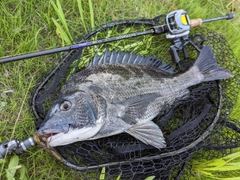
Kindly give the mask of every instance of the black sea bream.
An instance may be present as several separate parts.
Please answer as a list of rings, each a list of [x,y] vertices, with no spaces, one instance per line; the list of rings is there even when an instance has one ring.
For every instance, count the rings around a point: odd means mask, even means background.
[[[169,109],[174,102],[186,98],[189,93],[188,87],[198,84],[205,81],[211,81],[233,77],[230,72],[217,65],[211,48],[207,45],[202,50],[193,66],[187,71],[181,74],[171,74],[161,68],[160,61],[153,61],[153,58],[138,56],[134,54],[124,54],[120,52],[107,53],[110,57],[106,57],[106,52],[102,57],[96,56],[89,66],[71,77],[62,88],[58,99],[54,102],[37,134],[39,136],[45,137],[47,144],[52,147],[65,145],[79,141],[92,140],[119,134],[125,132],[133,136],[146,144],[152,145],[157,148],[165,148],[166,144],[161,130],[152,120],[158,115]]]

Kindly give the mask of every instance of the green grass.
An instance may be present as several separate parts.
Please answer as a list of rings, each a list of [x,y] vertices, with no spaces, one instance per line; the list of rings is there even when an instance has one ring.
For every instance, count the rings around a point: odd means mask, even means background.
[[[235,2],[231,4],[231,0],[194,1],[176,0],[166,0],[162,1],[156,0],[131,0],[127,1],[111,0],[87,0],[65,0],[53,1],[44,0],[40,1],[30,0],[2,0],[0,4],[1,9],[0,14],[0,57],[6,56],[10,56],[63,46],[71,44],[71,41],[82,35],[101,24],[115,20],[140,18],[142,17],[151,18],[161,14],[165,14],[175,9],[185,9],[188,13],[191,19],[200,17],[204,19],[221,15],[225,15],[232,8],[236,8],[236,18],[231,21],[221,21],[207,24],[207,27],[220,33],[226,36],[226,38],[237,57],[240,57],[240,48],[239,44],[240,34],[239,30],[240,12],[240,3]],[[5,91],[13,89],[13,93],[8,93],[5,98],[0,97],[0,102],[4,102],[5,106],[0,108],[0,130],[1,134],[0,138],[0,142],[14,138],[22,140],[34,134],[35,128],[33,121],[34,117],[32,113],[28,102],[34,89],[36,82],[40,78],[47,72],[50,67],[55,66],[57,60],[57,55],[50,55],[23,61],[5,64],[0,64],[0,94]],[[12,174],[17,179],[53,179],[82,179],[73,170],[69,170],[61,163],[40,148],[36,147],[16,158],[16,155],[12,160],[9,156],[3,161],[0,160],[0,179],[10,179]],[[240,119],[240,96],[231,116],[236,119]],[[195,169],[199,174],[195,178],[205,179],[210,178],[205,174],[200,172],[199,168],[203,164],[196,164]],[[59,8],[61,3],[62,9]]]
[[[240,179],[240,167],[239,163],[240,157],[240,153],[239,148],[235,148],[234,151],[224,157],[220,158],[216,158],[211,160],[200,159],[194,160],[193,158],[192,168],[193,166],[192,171],[196,173],[196,175],[199,174],[200,180],[202,176],[203,178],[201,179],[208,179],[215,180],[219,179],[224,180],[235,180]]]

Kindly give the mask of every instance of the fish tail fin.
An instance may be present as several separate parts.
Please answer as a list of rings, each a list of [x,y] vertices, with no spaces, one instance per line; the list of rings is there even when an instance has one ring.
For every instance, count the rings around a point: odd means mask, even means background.
[[[206,45],[201,51],[194,65],[198,67],[200,71],[204,76],[203,82],[206,81],[212,81],[216,80],[225,79],[229,78],[233,76],[233,74],[227,70],[223,68],[218,65],[216,59],[214,58],[214,54],[210,46],[208,45]]]

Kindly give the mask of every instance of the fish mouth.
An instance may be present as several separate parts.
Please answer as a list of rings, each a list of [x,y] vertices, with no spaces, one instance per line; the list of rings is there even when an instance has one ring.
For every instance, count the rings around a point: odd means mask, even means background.
[[[48,140],[49,142],[49,139],[56,135],[61,134],[68,133],[69,129],[70,129],[70,125],[67,126],[69,127],[64,130],[65,129],[58,129],[50,128],[46,129],[48,128],[42,129],[41,128],[37,131],[37,135],[43,140],[47,141]]]
[[[46,127],[41,129],[41,128],[36,132],[37,140],[38,140],[37,143],[41,146],[47,149],[50,149],[58,146],[62,146],[70,144],[75,142],[89,140],[96,134],[98,133],[102,126],[100,123],[95,126],[85,126],[81,128],[77,128],[73,126],[68,126],[68,132],[67,130],[66,132],[67,128],[66,126],[63,127],[66,127],[64,132],[60,127],[57,131],[55,128],[49,128],[47,129]]]
[[[52,140],[53,140],[59,136],[63,135],[64,134],[68,133],[70,127],[68,127],[68,131],[64,131],[60,129],[59,130],[57,129],[39,129],[35,134],[36,140],[37,138],[37,143],[41,146],[47,149],[51,149],[51,148],[50,144]]]
[[[48,138],[60,133],[64,132],[63,131],[52,129],[48,129],[46,130],[42,130],[41,133],[38,133],[39,136],[42,137]]]

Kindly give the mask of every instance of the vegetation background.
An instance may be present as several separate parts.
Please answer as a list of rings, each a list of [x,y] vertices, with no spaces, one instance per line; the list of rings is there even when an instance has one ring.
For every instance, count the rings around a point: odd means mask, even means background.
[[[222,21],[210,23],[203,25],[224,35],[237,57],[240,57],[240,0],[161,0],[100,0],[61,0],[57,1],[51,0],[1,0],[0,5],[0,57],[11,56],[63,46],[71,43],[71,40],[77,38],[101,24],[115,20],[132,19],[144,17],[151,18],[161,14],[165,14],[177,9],[183,9],[187,11],[191,19],[200,17],[203,19],[221,16],[233,11],[235,12],[236,16],[232,21]],[[13,138],[22,140],[32,135],[35,131],[35,127],[33,122],[34,118],[28,102],[31,96],[31,91],[34,87],[38,79],[46,72],[48,68],[56,64],[57,54],[32,59],[4,64],[0,64],[0,135],[0,143]],[[82,179],[74,171],[67,168],[42,149],[36,147],[19,156],[8,157],[4,160],[0,160],[0,179],[60,179]],[[213,162],[199,162],[192,173],[192,179],[215,179],[214,172],[201,171],[206,165]],[[232,171],[223,171],[220,178],[224,179],[232,179],[240,169],[239,162],[237,168]],[[231,115],[234,119],[240,119],[240,95],[237,96],[238,101]],[[65,29],[66,35],[70,40],[62,41],[61,27]],[[61,4],[62,9],[65,19],[61,14],[57,3]],[[234,159],[239,157],[240,150],[236,149]],[[225,159],[218,160],[214,161],[216,166]],[[219,169],[215,169],[215,174],[219,175]],[[65,26],[62,20],[66,22],[68,26]]]

